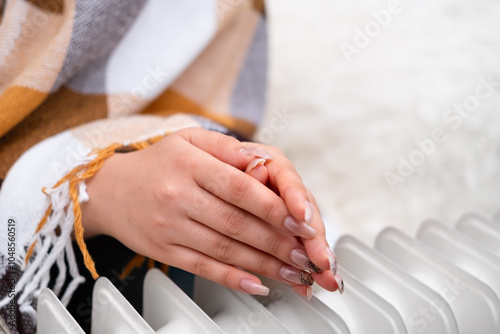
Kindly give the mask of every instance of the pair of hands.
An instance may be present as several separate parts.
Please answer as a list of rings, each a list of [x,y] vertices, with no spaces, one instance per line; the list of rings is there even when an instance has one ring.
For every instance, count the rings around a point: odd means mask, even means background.
[[[277,148],[251,143],[245,143],[219,133],[198,128],[189,128],[171,134],[149,148],[125,154],[116,154],[108,159],[96,175],[86,182],[90,200],[82,205],[82,220],[86,237],[101,234],[112,236],[137,253],[196,274],[238,291],[266,295],[269,291],[252,272],[290,284],[301,295],[312,295],[310,284],[314,281],[327,290],[335,291],[343,284],[336,272],[336,258],[326,242],[324,226],[314,198],[303,184],[293,165]],[[249,165],[254,168],[244,173]],[[302,272],[308,269],[312,274]]]

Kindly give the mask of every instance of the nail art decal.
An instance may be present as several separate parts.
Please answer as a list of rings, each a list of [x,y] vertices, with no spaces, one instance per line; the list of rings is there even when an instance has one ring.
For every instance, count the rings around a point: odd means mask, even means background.
[[[301,248],[299,248],[291,251],[290,256],[291,260],[299,267],[304,270],[309,270],[317,273],[321,273],[322,271],[321,269],[317,267],[314,263],[313,264],[307,255],[307,254],[305,250]]]
[[[314,284],[314,280],[312,276],[309,272],[306,271],[302,271],[301,276],[301,282],[305,285],[310,286]]]
[[[309,261],[308,265],[308,269],[316,273],[322,273],[323,271],[323,270],[317,267],[313,262]]]
[[[280,268],[279,273],[280,277],[292,283],[297,284],[303,284],[307,286],[314,284],[314,279],[310,273],[306,271],[302,271],[295,268],[287,265]]]

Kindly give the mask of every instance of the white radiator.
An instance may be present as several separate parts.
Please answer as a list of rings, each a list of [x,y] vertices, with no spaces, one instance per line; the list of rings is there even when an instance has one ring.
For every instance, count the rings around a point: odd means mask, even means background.
[[[393,228],[388,228],[379,234],[373,249],[346,235],[336,243],[335,251],[340,265],[338,269],[345,282],[345,294],[332,293],[315,286],[313,299],[309,302],[286,285],[262,277],[263,283],[272,289],[268,297],[252,297],[223,287],[196,276],[193,301],[159,270],[153,269],[148,272],[144,284],[143,316],[139,315],[107,278],[99,278],[94,287],[91,334],[108,333],[242,333],[362,333],[423,333],[442,334],[446,333],[477,334],[500,333],[500,222],[483,218],[474,214],[467,214],[451,229],[436,222],[425,222],[414,239]],[[45,289],[38,299],[38,334],[71,333],[83,333],[80,327],[50,290]]]

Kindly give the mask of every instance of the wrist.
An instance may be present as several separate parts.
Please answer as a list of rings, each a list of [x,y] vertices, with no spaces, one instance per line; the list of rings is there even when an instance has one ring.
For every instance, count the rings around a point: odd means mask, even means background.
[[[110,199],[116,198],[117,194],[117,187],[121,183],[117,182],[121,161],[123,154],[114,154],[105,161],[97,173],[91,178],[86,180],[86,187],[89,200],[85,202],[81,203],[82,217],[82,225],[84,229],[84,238],[90,238],[102,234],[110,234],[109,226],[111,222],[108,212],[112,212],[112,208],[110,204]]]

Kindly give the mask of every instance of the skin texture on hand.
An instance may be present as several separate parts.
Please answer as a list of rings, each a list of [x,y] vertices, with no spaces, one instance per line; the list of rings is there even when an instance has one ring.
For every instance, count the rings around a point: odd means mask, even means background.
[[[108,159],[98,173],[86,183],[90,201],[82,204],[82,220],[86,237],[101,234],[112,236],[137,253],[199,275],[233,289],[250,293],[267,294],[266,289],[252,272],[293,285],[299,293],[306,294],[306,285],[296,285],[280,275],[286,267],[287,277],[298,277],[302,269],[291,258],[292,250],[303,250],[323,273],[313,273],[314,280],[331,292],[338,288],[331,269],[323,223],[313,197],[304,186],[292,163],[277,148],[251,143],[243,143],[231,137],[198,128],[188,128],[169,135],[149,148],[124,154],[116,154]],[[249,173],[244,173],[247,166],[256,158],[254,148],[270,153],[273,158],[265,160],[265,166],[258,165]],[[312,236],[311,227],[317,232]]]

